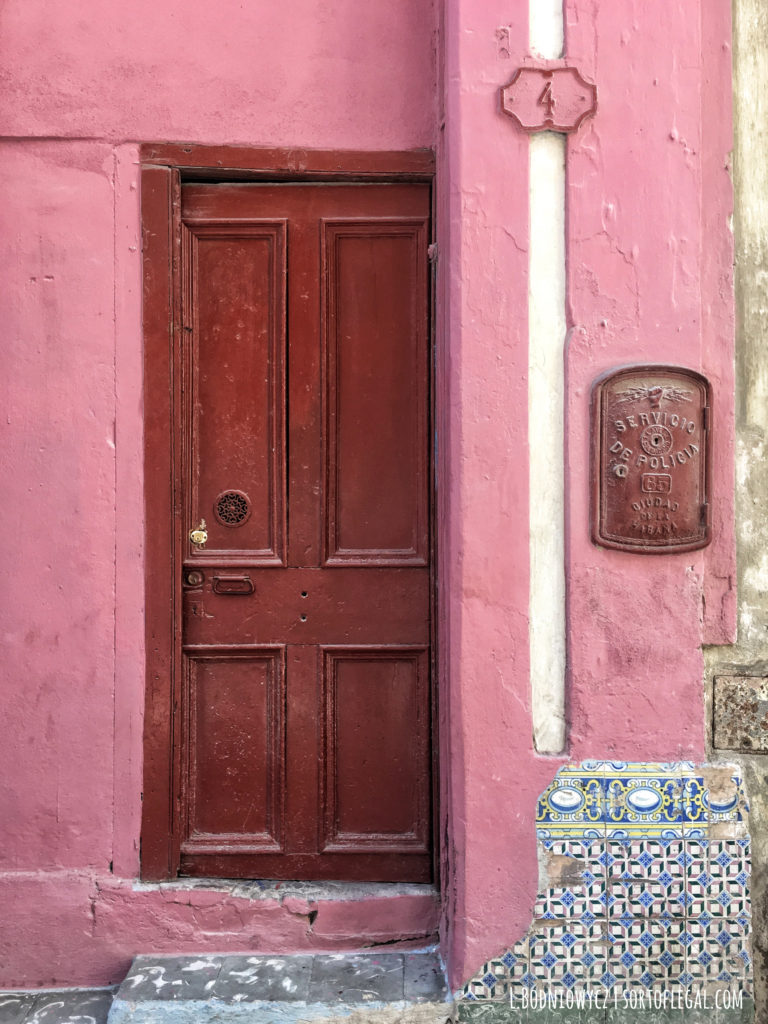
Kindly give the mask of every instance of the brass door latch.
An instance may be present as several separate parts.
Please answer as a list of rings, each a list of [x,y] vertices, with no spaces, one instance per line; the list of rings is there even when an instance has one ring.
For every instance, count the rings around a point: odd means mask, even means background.
[[[205,520],[201,519],[199,525],[188,532],[189,541],[198,548],[202,548],[208,540],[208,534]]]

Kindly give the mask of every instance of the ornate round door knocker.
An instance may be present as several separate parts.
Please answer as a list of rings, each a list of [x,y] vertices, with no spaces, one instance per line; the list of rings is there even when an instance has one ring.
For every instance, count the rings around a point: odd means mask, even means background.
[[[243,525],[251,515],[251,506],[249,498],[244,492],[237,490],[228,490],[218,495],[214,503],[214,513],[218,521],[226,527],[237,527]]]

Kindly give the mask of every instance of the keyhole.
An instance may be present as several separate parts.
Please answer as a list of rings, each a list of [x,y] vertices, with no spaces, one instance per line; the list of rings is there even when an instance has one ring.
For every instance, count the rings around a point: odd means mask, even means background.
[[[307,620],[307,615],[305,614],[301,614],[300,618],[302,622],[306,622]]]

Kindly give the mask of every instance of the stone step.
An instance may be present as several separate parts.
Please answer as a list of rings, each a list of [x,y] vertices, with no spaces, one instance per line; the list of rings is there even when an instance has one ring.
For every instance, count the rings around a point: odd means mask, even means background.
[[[109,1015],[109,1024],[299,1024],[344,1020],[351,1024],[444,1024],[452,1019],[453,1005],[439,958],[432,952],[272,956],[256,955],[138,956],[115,996]]]
[[[28,991],[0,991],[0,1024],[106,1024],[109,1009],[116,989],[112,987],[95,989],[74,988],[70,989]]]

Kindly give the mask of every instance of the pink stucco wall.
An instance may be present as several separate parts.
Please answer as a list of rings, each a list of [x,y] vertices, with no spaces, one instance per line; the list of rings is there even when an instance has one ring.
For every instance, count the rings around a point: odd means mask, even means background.
[[[732,438],[733,392],[732,250],[728,219],[732,206],[727,162],[730,149],[730,11],[727,4],[701,4],[701,18],[680,5],[633,16],[630,4],[602,5],[592,18],[583,18],[580,3],[567,4],[568,51],[600,89],[599,115],[572,145],[569,156],[569,298],[573,333],[567,354],[568,410],[571,672],[574,754],[591,756],[595,751],[633,760],[703,753],[704,729],[701,643],[724,643],[735,637]],[[610,367],[635,361],[672,362],[702,370],[712,380],[714,437],[713,544],[698,555],[651,558],[595,549],[588,541],[588,397],[592,379]]]
[[[730,11],[728,3],[640,7],[631,1],[566,0],[566,54],[598,88],[598,112],[568,144],[566,217],[569,342],[566,347],[566,533],[569,759],[666,760],[703,757],[705,737],[701,642],[726,643],[735,633],[732,463],[733,343],[730,214]],[[442,153],[446,357],[443,375],[449,450],[443,452],[449,542],[443,550],[449,644],[444,654],[450,690],[450,804],[454,818],[447,954],[456,983],[524,933],[531,919],[537,879],[533,816],[536,799],[563,760],[533,753],[528,674],[528,471],[536,473],[536,435],[528,436],[527,371],[528,142],[498,110],[496,91],[528,57],[527,3],[450,0],[445,20],[446,126]],[[646,558],[597,548],[589,540],[589,400],[592,381],[605,370],[623,363],[666,361],[704,370],[715,390],[714,541],[704,552]],[[496,29],[509,27],[500,47]]]
[[[446,127],[441,167],[445,245],[441,258],[445,339],[443,377],[447,446],[443,446],[442,478],[447,482],[442,572],[448,641],[443,648],[450,744],[446,782],[451,819],[447,955],[457,985],[530,917],[536,875],[533,815],[536,797],[556,768],[556,763],[533,757],[528,674],[527,318],[528,140],[499,115],[496,90],[510,79],[515,64],[498,55],[494,29],[509,24],[510,6],[499,0],[490,3],[457,1],[447,5],[445,29]],[[527,4],[518,3],[510,33],[523,55],[527,38]]]
[[[268,5],[228,0],[209,5],[198,0],[136,0],[129,8],[87,0],[72,6],[11,0],[3,9],[3,69],[13,86],[14,102],[6,104],[1,118],[3,136],[152,141],[170,140],[325,148],[396,149],[434,144],[435,20],[433,0],[410,3],[400,0],[362,8],[350,0],[322,4],[314,0],[292,0]]]
[[[2,502],[7,580],[3,609],[4,740],[0,746],[0,985],[100,983],[118,979],[135,951],[347,949],[396,935],[414,937],[435,926],[437,909],[429,899],[328,906],[310,934],[301,908],[213,894],[135,890],[141,806],[143,670],[141,290],[137,143],[168,140],[311,148],[399,149],[439,147],[438,417],[440,472],[442,811],[445,818],[443,945],[456,984],[526,930],[537,885],[533,807],[563,759],[538,757],[532,751],[528,667],[528,452],[537,453],[527,419],[527,139],[498,111],[497,92],[527,55],[527,0],[445,0],[442,39],[444,87],[437,82],[437,4],[397,0],[382,5],[296,0],[269,5],[141,0],[129,8],[83,0],[74,7],[12,0],[3,8],[4,71],[14,99],[2,112],[0,239],[6,273],[3,302],[2,443],[7,472]],[[567,357],[569,710],[572,756],[645,760],[704,755],[701,642],[723,642],[733,633],[733,552],[731,460],[732,354],[729,214],[729,11],[725,2],[639,11],[631,0],[568,0],[568,55],[599,86],[600,112],[569,144],[568,203],[570,344]],[[702,368],[716,387],[715,541],[704,553],[647,559],[598,549],[588,541],[588,394],[594,376],[621,362],[660,359]],[[498,27],[510,26],[511,51],[498,49]]]
[[[310,930],[306,913],[291,901],[233,899],[217,893],[132,890],[138,872],[142,777],[143,615],[142,370],[138,142],[175,140],[301,148],[404,149],[433,146],[436,133],[436,12],[432,0],[399,0],[367,9],[349,0],[323,6],[308,0],[269,5],[142,2],[127,7],[84,0],[73,7],[12,1],[3,8],[3,71],[8,101],[0,114],[3,260],[3,447],[6,475],[1,514],[14,543],[8,552],[3,610],[3,742],[0,747],[0,986],[99,983],[121,978],[136,951],[353,948],[396,937],[422,944],[437,927],[438,903],[430,896],[346,901],[322,906]]]

